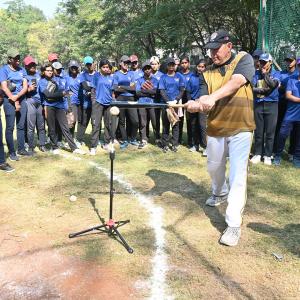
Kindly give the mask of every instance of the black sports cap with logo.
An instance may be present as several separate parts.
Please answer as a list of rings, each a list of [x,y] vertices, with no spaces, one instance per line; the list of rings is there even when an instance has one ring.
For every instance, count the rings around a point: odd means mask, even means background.
[[[209,49],[217,49],[221,47],[223,43],[224,44],[227,44],[225,43],[231,42],[231,38],[230,34],[226,31],[222,29],[221,29],[216,32],[213,33],[210,37],[208,42],[207,43],[204,47],[204,48]]]
[[[292,61],[296,59],[296,55],[295,54],[291,52],[291,53],[286,54],[284,58],[285,61]]]

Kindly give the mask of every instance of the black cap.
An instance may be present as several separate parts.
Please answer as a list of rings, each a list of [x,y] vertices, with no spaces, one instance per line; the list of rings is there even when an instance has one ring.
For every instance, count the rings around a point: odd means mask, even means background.
[[[130,62],[130,58],[126,55],[124,55],[120,58],[120,62]]]
[[[175,64],[175,62],[174,58],[170,57],[166,59],[165,64],[167,65],[171,64]]]
[[[209,49],[217,49],[221,47],[221,45],[227,43],[231,41],[231,39],[230,34],[226,31],[222,29],[221,29],[216,32],[213,33],[210,37],[208,42],[204,47],[204,48]]]
[[[284,60],[295,60],[296,59],[296,55],[293,53],[287,53],[289,54],[285,55]]]
[[[69,68],[74,67],[80,68],[78,67],[80,67],[79,63],[75,60],[71,60],[68,65]]]
[[[260,57],[264,52],[262,50],[258,49],[257,49],[252,53],[252,57]]]
[[[142,67],[142,71],[146,66],[147,68],[147,66],[151,68],[151,65],[150,60],[145,60],[147,61],[143,62]]]

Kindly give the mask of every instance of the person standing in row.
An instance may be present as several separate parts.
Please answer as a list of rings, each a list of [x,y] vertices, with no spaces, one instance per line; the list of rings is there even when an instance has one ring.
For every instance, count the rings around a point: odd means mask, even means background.
[[[3,91],[0,88],[0,170],[8,173],[13,172],[15,169],[9,165],[6,161],[4,149],[2,131],[2,126],[1,111],[1,107],[3,103],[4,97],[5,96]]]
[[[253,88],[255,97],[254,112],[256,127],[254,138],[254,155],[251,159],[251,162],[255,164],[261,162],[261,158],[264,157],[264,164],[268,165],[272,165],[271,158],[273,150],[276,125],[278,113],[278,102],[279,98],[278,87],[280,83],[280,74],[272,69],[272,59],[271,54],[265,53],[260,56],[259,63],[259,70],[256,72],[252,82],[254,87]]]
[[[199,151],[199,143],[203,150],[203,156],[207,156],[206,151],[207,142],[206,141],[207,137],[206,136],[206,126],[207,118],[206,113],[202,112],[197,112],[191,113],[187,111],[186,113],[188,133],[188,140],[189,150],[192,152]],[[202,74],[204,71],[206,66],[204,60],[200,60],[197,65],[197,68],[195,73],[191,75],[190,79],[187,84],[186,92],[188,101],[197,99],[201,97],[201,92],[203,89],[203,85],[206,85]]]
[[[120,60],[120,70],[114,73],[113,78],[113,87],[115,95],[117,101],[135,101],[135,82],[133,73],[129,69],[131,62],[129,56],[123,55]],[[137,135],[139,123],[138,113],[137,109],[120,109],[119,120],[119,127],[121,135],[121,141],[120,148],[125,149],[128,145],[128,137],[126,129],[126,117],[128,117],[130,122],[131,131],[130,144],[137,146],[140,144],[137,141]]]
[[[102,59],[100,62],[100,74],[98,73],[94,76],[92,84],[93,87],[91,92],[92,102],[92,124],[91,145],[90,154],[95,156],[97,147],[99,140],[99,134],[102,117],[104,118],[104,143],[103,148],[107,150],[109,142],[114,142],[116,129],[111,124],[110,108],[110,104],[113,98],[113,76],[110,71],[111,67],[110,62],[106,59]]]
[[[68,65],[68,67],[69,71],[67,77],[66,75],[67,84],[69,88],[70,94],[70,99],[71,109],[74,116],[74,121],[73,125],[70,129],[71,133],[74,138],[75,129],[78,118],[78,112],[80,104],[80,99],[79,95],[80,89],[79,66],[80,67],[79,63],[75,60],[71,60]]]
[[[37,88],[41,78],[36,69],[36,62],[33,57],[27,56],[24,60],[24,64],[26,71],[26,77],[28,84],[28,88],[26,96],[27,106],[27,136],[29,148],[29,153],[33,155],[35,146],[34,143],[34,138],[35,128],[37,128],[39,140],[39,147],[40,151],[45,152],[46,148],[45,146],[46,142],[45,121],[43,113],[43,109],[40,95]]]
[[[139,103],[153,103],[157,95],[158,84],[158,80],[153,76],[152,77],[151,70],[152,72],[150,61],[143,62],[142,69],[144,75],[136,81],[136,93]],[[147,121],[147,117],[149,114],[155,137],[157,137],[156,119],[155,110],[154,108],[140,108],[139,111],[140,118],[140,122],[141,142],[138,149],[144,148],[148,142],[148,138],[146,132]]]
[[[296,168],[300,168],[300,57],[297,60],[297,68],[299,72],[299,75],[294,76],[289,79],[286,88],[286,99],[288,100],[286,113],[283,119],[279,133],[277,153],[276,151],[275,153],[274,165],[280,165],[281,161],[281,156],[283,152],[285,145],[286,140],[292,131],[294,131],[294,138],[295,148],[293,158],[293,163]]]
[[[93,79],[98,72],[94,70],[94,64],[93,66],[94,61],[92,57],[86,56],[83,61],[85,68],[79,76],[80,84],[80,93],[79,91],[80,104],[78,107],[77,115],[78,119],[77,134],[77,141],[81,144],[83,144],[84,135],[91,118],[92,111],[91,92]]]
[[[66,97],[68,93],[63,80],[59,80],[59,78],[53,79],[53,65],[49,63],[41,67],[41,74],[42,78],[39,82],[38,90],[41,96],[42,102],[46,107],[47,115],[46,117],[51,144],[52,148],[54,154],[59,154],[58,144],[58,140],[56,128],[56,123],[58,123],[64,137],[73,153],[78,154],[85,154],[85,152],[78,148],[73,139],[69,129],[66,114],[66,108],[65,101],[64,97]],[[55,66],[59,69],[59,65]]]
[[[167,68],[167,73],[160,78],[159,85],[160,94],[163,102],[168,103],[177,103],[181,100],[184,93],[185,87],[185,83],[182,75],[175,71],[175,61],[173,58],[169,58],[165,61]],[[163,152],[166,153],[169,149],[171,143],[171,149],[174,153],[178,151],[179,139],[179,126],[178,122],[172,126],[172,134],[171,139],[169,134],[170,130],[170,123],[167,115],[167,111],[163,109],[162,116],[163,125],[162,142]]]
[[[18,50],[14,49],[10,49],[7,54],[8,59],[7,64],[0,69],[0,77],[1,87],[5,94],[4,99],[4,108],[6,123],[6,140],[9,152],[9,159],[13,161],[18,161],[19,159],[16,153],[14,145],[13,133],[16,120],[17,132],[18,154],[24,156],[30,155],[25,149],[25,129],[26,123],[27,107],[25,99],[25,95],[27,91],[27,87],[26,73],[24,69],[20,67],[20,55]]]

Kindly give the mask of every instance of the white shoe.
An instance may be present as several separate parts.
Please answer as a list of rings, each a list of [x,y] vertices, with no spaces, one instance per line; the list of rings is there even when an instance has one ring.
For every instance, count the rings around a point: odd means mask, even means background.
[[[60,154],[60,150],[59,149],[56,149],[52,150],[52,153],[55,155],[59,155]]]
[[[235,246],[237,245],[241,235],[241,228],[239,227],[229,227],[229,225],[223,233],[220,239],[220,243],[229,246]]]
[[[261,162],[261,155],[255,155],[251,158],[250,162],[254,164],[257,164]]]
[[[228,195],[221,196],[217,196],[213,195],[209,197],[206,201],[206,205],[213,207],[217,206],[226,201],[227,201]]]
[[[203,157],[207,157],[207,151],[208,150],[204,149],[202,155]]]
[[[78,148],[74,150],[73,153],[76,154],[84,155],[87,153],[83,150]]]
[[[267,165],[272,165],[272,161],[271,157],[264,156],[264,164]]]
[[[96,148],[91,148],[90,151],[90,155],[95,156],[96,154]]]

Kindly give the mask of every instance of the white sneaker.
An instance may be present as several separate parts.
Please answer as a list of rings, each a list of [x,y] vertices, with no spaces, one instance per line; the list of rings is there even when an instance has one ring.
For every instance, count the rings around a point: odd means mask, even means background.
[[[202,155],[203,157],[207,157],[207,151],[208,150],[204,149]]]
[[[261,162],[261,155],[255,155],[251,158],[250,162],[254,164],[257,164]]]
[[[90,152],[89,154],[93,156],[97,155],[96,154],[96,148],[92,148],[91,147]]]
[[[235,246],[237,245],[241,235],[241,228],[239,227],[229,227],[229,225],[223,233],[220,239],[220,243],[229,246]]]
[[[267,165],[272,165],[272,161],[271,157],[264,156],[264,164]]]
[[[228,195],[221,196],[217,196],[213,195],[209,197],[206,201],[206,205],[214,207],[219,205],[224,202],[227,201]]]
[[[55,155],[59,155],[60,154],[60,150],[59,149],[56,149],[52,150],[52,153]]]
[[[73,153],[76,154],[84,155],[87,153],[83,150],[78,148],[74,150]]]

